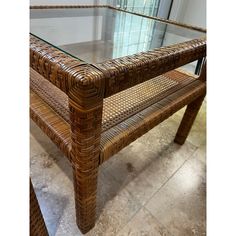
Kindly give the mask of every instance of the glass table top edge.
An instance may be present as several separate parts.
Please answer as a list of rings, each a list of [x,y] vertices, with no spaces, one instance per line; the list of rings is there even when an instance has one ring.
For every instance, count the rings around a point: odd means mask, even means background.
[[[112,59],[110,59],[97,63],[89,63],[78,58],[59,48],[54,45],[53,45],[45,40],[31,33],[29,34],[31,35],[39,40],[40,40],[44,43],[58,50],[68,56],[73,58],[73,59],[77,60],[81,62],[81,64],[89,64],[95,66],[97,65],[95,64],[103,65],[101,64],[106,64],[108,62],[116,61],[116,60],[128,58],[138,56],[143,54],[145,52],[136,53],[134,54],[121,57]],[[155,48],[151,50],[146,51],[145,53],[152,53],[153,51],[157,52],[156,51],[166,48],[168,48],[168,46],[166,46],[159,48]],[[202,37],[202,38],[198,39],[206,42],[206,37]],[[176,43],[171,46],[176,46],[180,44],[181,43]],[[188,43],[194,40],[190,40],[183,43]]]
[[[118,11],[122,11],[131,14],[152,19],[157,21],[167,23],[165,24],[177,25],[180,27],[191,29],[197,31],[204,33],[206,33],[206,29],[201,27],[196,26],[175,21],[173,20],[156,17],[147,15],[137,12],[133,12],[117,7],[108,4],[92,5],[83,5],[79,4],[71,5],[58,5],[54,4],[56,5],[30,5],[30,9],[60,9],[87,8],[107,8],[112,9]]]
[[[78,60],[85,63],[92,64],[102,63],[114,59],[123,58],[127,56],[130,56],[138,54],[143,52],[147,52],[153,50],[157,50],[162,47],[169,46],[167,45],[161,45],[160,47],[156,47],[148,48],[148,47],[144,50],[130,52],[126,54],[125,53],[118,55],[108,57],[106,56],[101,60],[87,60],[87,59],[80,56],[80,54],[77,55],[72,52],[66,48],[61,47],[60,45],[56,45],[45,38],[41,37],[33,32],[30,32],[30,34],[55,48],[56,48],[69,56]],[[74,9],[99,8],[104,8],[113,10],[117,12],[124,12],[128,14],[147,19],[151,19],[154,22],[159,22],[162,24],[163,22],[153,17],[152,17],[145,15],[141,15],[139,16],[139,13],[131,12],[118,8],[108,5],[75,5],[71,7],[67,7],[60,5],[60,8],[57,6],[50,5],[50,7],[46,6],[32,6],[32,9],[40,10],[49,9],[63,9],[67,10],[70,9]],[[176,45],[180,43],[178,42],[174,43],[171,43],[171,45]],[[197,30],[191,29],[187,29],[185,30],[194,31],[194,32]],[[176,26],[178,27],[184,28],[186,27],[180,26]],[[168,24],[173,25],[171,22]],[[117,44],[120,44],[117,40]],[[187,40],[186,42],[191,41]],[[194,39],[196,38],[194,38],[190,39]],[[205,37],[200,37],[203,38]]]

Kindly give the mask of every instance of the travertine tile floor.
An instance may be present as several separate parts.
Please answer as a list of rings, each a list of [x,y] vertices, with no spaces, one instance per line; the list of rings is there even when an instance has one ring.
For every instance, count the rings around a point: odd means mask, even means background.
[[[115,235],[124,236],[128,235],[137,236],[177,236],[206,235],[206,118],[206,103],[204,102],[189,136],[185,144],[181,146],[174,144],[173,140],[184,110],[180,111],[117,154],[101,166],[99,172],[97,206],[97,219],[95,228],[85,235],[92,236],[110,236]],[[35,124],[31,121],[31,148],[30,152],[31,168],[31,176],[50,235],[62,236],[71,236],[82,235],[76,226],[75,219],[72,171],[69,162],[50,140],[40,130]]]

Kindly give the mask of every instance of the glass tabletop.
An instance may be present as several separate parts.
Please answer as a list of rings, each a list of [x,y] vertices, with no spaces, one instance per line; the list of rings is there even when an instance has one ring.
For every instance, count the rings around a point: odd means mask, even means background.
[[[89,63],[96,63],[111,59],[117,58],[134,54],[140,52],[144,52],[148,50],[178,43],[205,36],[204,33],[170,24],[166,24],[159,21],[108,8],[73,8],[69,9],[30,9],[30,33],[54,46],[72,56]]]

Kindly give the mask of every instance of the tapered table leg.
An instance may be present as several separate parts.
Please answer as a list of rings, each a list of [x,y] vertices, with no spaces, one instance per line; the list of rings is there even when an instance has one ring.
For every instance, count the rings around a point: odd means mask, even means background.
[[[179,127],[176,135],[174,141],[175,142],[181,145],[184,144],[185,140],[186,140],[189,133],[196,117],[200,109],[202,103],[204,99],[205,95],[204,95],[193,101],[192,103],[188,104],[180,125]]]

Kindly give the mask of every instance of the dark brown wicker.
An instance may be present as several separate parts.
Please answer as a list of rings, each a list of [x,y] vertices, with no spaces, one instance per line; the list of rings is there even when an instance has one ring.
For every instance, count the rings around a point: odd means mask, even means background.
[[[48,232],[42,215],[35,193],[31,180],[30,181],[30,236],[48,236]]]
[[[206,39],[197,39],[186,42],[141,53],[92,65],[81,62],[65,54],[35,37],[30,36],[30,50],[31,104],[30,111],[31,117],[38,125],[64,153],[70,161],[73,166],[76,213],[77,225],[83,233],[88,232],[95,224],[97,182],[98,167],[113,155],[161,122],[186,105],[188,106],[174,141],[181,144],[185,141],[200,107],[206,92],[206,74],[204,62],[201,75],[196,77],[174,69],[191,62],[206,57]]]

